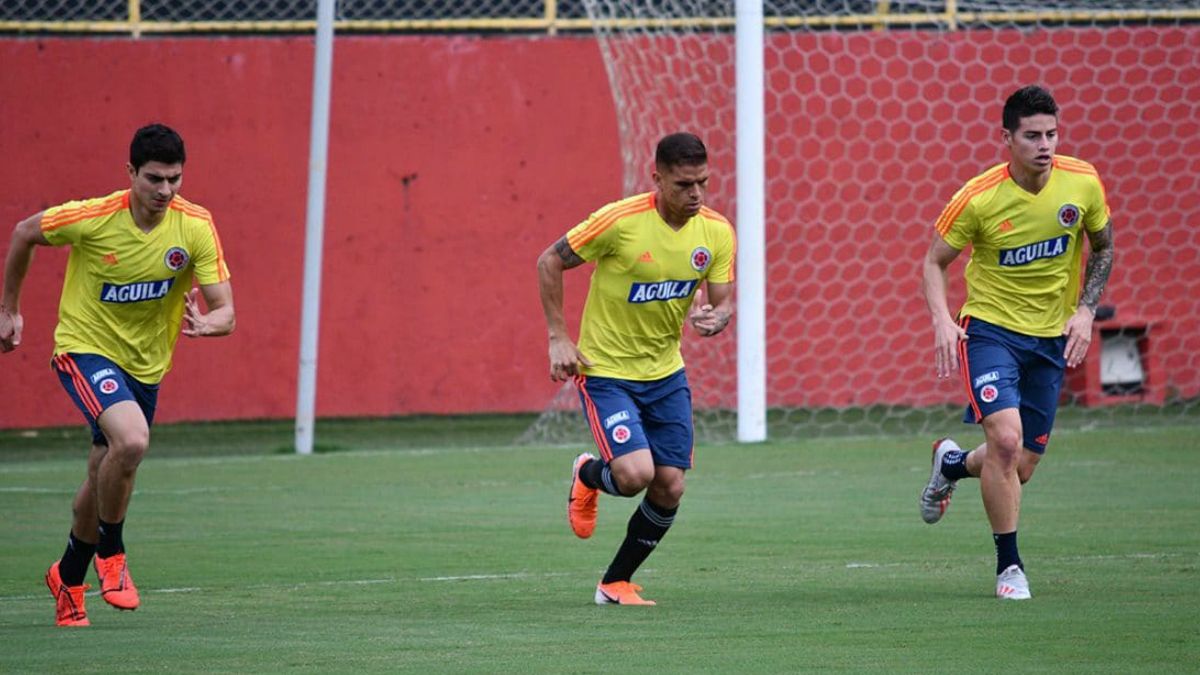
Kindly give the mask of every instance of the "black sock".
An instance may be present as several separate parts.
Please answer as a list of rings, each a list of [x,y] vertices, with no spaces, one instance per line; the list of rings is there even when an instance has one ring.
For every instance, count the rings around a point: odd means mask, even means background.
[[[601,473],[604,463],[596,459],[589,459],[579,469],[578,474],[580,481],[589,488],[595,489],[601,487]]]
[[[626,537],[603,578],[602,583],[611,583],[615,581],[628,581],[637,569],[651,553],[668,530],[673,522],[678,507],[669,509],[652,504],[648,499],[644,499],[629,520]]]
[[[586,486],[594,489],[598,488],[608,494],[616,496],[624,496],[618,489],[608,464],[596,459],[590,459],[580,468],[579,475],[581,482]]]
[[[122,534],[124,521],[117,523],[109,523],[99,520],[99,541],[96,551],[98,557],[103,558],[107,558],[125,551],[123,544]]]
[[[966,464],[966,459],[971,451],[964,452],[960,451],[948,451],[944,456],[941,468],[942,475],[949,480],[957,480],[970,477]]]
[[[96,549],[96,545],[81,541],[71,531],[67,546],[59,564],[59,573],[63,583],[69,586],[78,586],[82,584],[85,578],[88,566]]]
[[[1024,567],[1018,553],[1017,542],[1017,531],[1000,534],[994,533],[993,537],[995,545],[997,557],[997,575],[1001,573],[1011,565],[1018,565],[1023,571]]]

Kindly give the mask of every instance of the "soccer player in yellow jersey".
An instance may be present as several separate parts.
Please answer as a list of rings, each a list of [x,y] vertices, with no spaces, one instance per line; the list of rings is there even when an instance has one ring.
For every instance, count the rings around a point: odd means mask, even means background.
[[[615,496],[633,497],[645,491],[645,497],[628,522],[626,537],[593,595],[597,604],[654,605],[640,596],[641,587],[631,582],[631,576],[657,545],[672,524],[684,490],[685,472],[692,467],[693,431],[691,396],[679,347],[685,317],[699,334],[708,338],[726,329],[733,312],[735,237],[729,220],[703,205],[709,177],[706,147],[696,135],[678,132],[662,138],[655,149],[654,190],[605,205],[541,254],[538,260],[539,290],[549,332],[550,377],[559,382],[573,376],[600,458],[584,452],[573,463],[567,518],[576,536],[589,538],[594,530],[599,490]],[[578,345],[571,340],[563,315],[563,272],[587,261],[596,262],[581,322]],[[707,301],[700,299],[702,282],[707,288]]]
[[[937,375],[944,379],[960,368],[969,401],[965,421],[982,424],[986,442],[967,453],[950,439],[934,442],[931,477],[920,498],[922,518],[930,524],[941,520],[958,479],[978,476],[997,555],[997,598],[1018,600],[1032,597],[1016,543],[1022,485],[1030,480],[1046,448],[1053,425],[1065,368],[1078,366],[1088,350],[1096,307],[1109,277],[1113,259],[1112,225],[1104,188],[1092,164],[1055,153],[1058,142],[1058,106],[1047,90],[1033,85],[1014,92],[1004,104],[1002,138],[1011,158],[967,182],[944,209],[923,265],[923,290],[932,317]],[[967,299],[956,320],[948,308],[946,270],[968,243],[973,249],[966,269]],[[1084,234],[1091,248],[1080,293],[1081,258]]]
[[[56,602],[56,623],[61,626],[89,626],[84,600],[86,568],[93,557],[104,601],[121,610],[135,610],[141,601],[128,570],[122,532],[138,466],[147,450],[160,380],[169,368],[178,333],[191,337],[227,335],[234,329],[234,310],[228,270],[210,212],[178,196],[186,157],[182,138],[170,128],[156,124],[139,129],[133,137],[127,169],[131,186],[105,197],[65,203],[29,217],[16,225],[5,261],[3,294],[0,298],[0,351],[10,352],[21,343],[20,291],[36,246],[71,245],[59,308],[52,365],[65,389],[88,421],[93,435],[86,477],[75,496],[70,537],[62,558],[51,565],[44,578]],[[209,312],[202,311],[192,281],[196,280]]]

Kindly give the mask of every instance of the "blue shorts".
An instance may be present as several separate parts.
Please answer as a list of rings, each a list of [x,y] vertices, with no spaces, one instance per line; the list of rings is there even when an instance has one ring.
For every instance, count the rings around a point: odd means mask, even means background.
[[[156,406],[159,385],[150,385],[138,381],[109,359],[99,355],[87,354],[63,353],[54,357],[52,363],[64,388],[85,416],[91,428],[93,444],[107,446],[108,442],[96,421],[102,412],[118,402],[129,400],[136,402],[142,410],[148,425],[152,424]]]
[[[959,354],[969,401],[964,419],[965,423],[979,423],[988,415],[1003,409],[1018,408],[1022,425],[1024,447],[1038,454],[1044,453],[1053,427],[1066,365],[1063,354],[1067,337],[1039,337],[1024,335],[969,316],[959,319],[970,339],[959,343]]]
[[[667,377],[651,381],[639,381],[579,375],[575,379],[584,412],[597,447],[605,463],[634,451],[649,448],[655,465],[662,465],[688,469],[692,468],[693,448],[693,427],[691,391],[683,368]]]

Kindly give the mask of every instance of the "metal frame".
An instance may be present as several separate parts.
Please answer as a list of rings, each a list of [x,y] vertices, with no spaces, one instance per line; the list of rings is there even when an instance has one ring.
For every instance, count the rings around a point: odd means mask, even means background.
[[[845,15],[765,17],[765,28],[830,28],[868,26],[879,28],[925,26],[936,25],[951,31],[976,25],[1058,23],[1103,23],[1167,21],[1200,21],[1200,9],[1149,9],[1055,10],[978,12],[959,12],[957,0],[946,0],[945,11],[937,13],[891,13],[889,0],[878,0],[875,12]],[[335,20],[335,30],[339,32],[515,32],[556,34],[560,32],[582,32],[597,29],[638,29],[686,28],[734,30],[735,17],[691,17],[685,18],[592,20],[587,18],[559,18],[557,0],[545,0],[541,17],[432,19],[424,20]],[[316,27],[315,20],[277,21],[192,21],[166,22],[141,20],[140,0],[128,0],[127,21],[0,21],[0,33],[85,33],[128,34],[135,38],[150,34],[215,33],[312,33]]]

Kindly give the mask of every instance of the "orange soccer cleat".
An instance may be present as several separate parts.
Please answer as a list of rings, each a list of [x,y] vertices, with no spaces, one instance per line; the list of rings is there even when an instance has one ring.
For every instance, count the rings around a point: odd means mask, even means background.
[[[138,592],[128,572],[125,553],[119,553],[107,558],[96,557],[93,562],[101,583],[101,596],[110,605],[121,610],[135,610],[140,604]]]
[[[589,488],[579,479],[579,469],[588,461],[595,458],[589,453],[584,452],[574,460],[567,510],[569,524],[577,537],[586,539],[592,535],[595,528],[597,513],[597,506],[599,490],[595,488]]]
[[[597,586],[594,599],[597,605],[617,604],[622,605],[633,605],[652,606],[657,604],[653,601],[645,600],[639,594],[643,587],[628,581],[616,581],[608,584],[601,583]]]
[[[45,582],[56,601],[56,626],[90,626],[86,613],[84,593],[90,586],[82,584],[78,586],[68,586],[63,583],[59,570],[59,562],[57,561],[50,566],[45,575]]]

